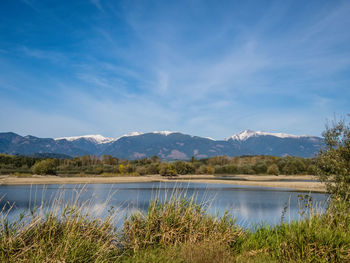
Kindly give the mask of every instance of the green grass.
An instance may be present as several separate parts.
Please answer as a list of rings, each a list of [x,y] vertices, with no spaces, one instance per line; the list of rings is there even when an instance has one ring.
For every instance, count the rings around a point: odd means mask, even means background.
[[[204,204],[196,204],[195,199],[185,199],[174,197],[164,203],[157,201],[151,202],[147,213],[137,213],[132,215],[124,221],[124,225],[120,229],[113,228],[118,213],[113,212],[104,220],[91,216],[87,213],[90,203],[73,202],[67,205],[56,200],[49,212],[41,212],[40,208],[31,214],[22,217],[14,223],[9,223],[3,210],[0,225],[0,262],[350,262],[350,205],[342,201],[334,200],[324,214],[314,214],[299,221],[285,223],[272,227],[261,226],[253,231],[245,230],[238,227],[230,216],[216,217],[208,214]]]
[[[135,214],[125,221],[123,231],[123,246],[130,248],[134,251],[136,251],[148,248],[164,247],[182,244],[192,244],[204,241],[217,241],[230,246],[233,246],[239,237],[243,235],[243,231],[235,225],[234,220],[226,214],[220,218],[208,215],[202,206],[195,203],[193,199],[189,200],[172,198],[170,201],[163,204],[158,201],[151,201],[147,214]]]

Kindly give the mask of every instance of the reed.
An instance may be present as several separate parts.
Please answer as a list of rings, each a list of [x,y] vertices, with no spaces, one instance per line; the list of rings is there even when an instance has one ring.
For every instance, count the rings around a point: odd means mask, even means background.
[[[49,200],[50,204],[46,204],[43,200],[40,206],[31,207],[29,212],[20,214],[19,218],[15,221],[9,219],[8,214],[13,207],[4,208],[0,215],[0,262],[99,262],[103,262],[107,258],[111,260],[118,255],[116,240],[117,234],[114,224],[114,215],[112,214],[103,219],[96,217],[92,217],[88,212],[92,205],[91,201],[80,202],[79,197],[81,192],[77,192],[75,196],[68,202],[63,202],[64,198],[64,190],[60,194]]]
[[[89,212],[94,204],[91,200],[83,202],[79,201],[80,194],[77,190],[76,196],[68,203],[63,202],[63,195],[53,198],[49,206],[41,204],[39,207],[31,208],[31,212],[22,215],[15,221],[8,219],[9,207],[0,211],[0,262],[223,262],[350,262],[350,205],[343,200],[332,200],[326,212],[322,214],[315,213],[309,205],[303,207],[309,212],[301,211],[302,218],[298,221],[284,222],[274,227],[260,226],[252,231],[239,228],[228,214],[219,217],[207,214],[208,203],[197,204],[195,197],[187,197],[183,194],[173,193],[170,198],[161,201],[160,196],[151,202],[147,211],[135,213],[125,219],[123,226],[117,229],[115,225],[118,215],[118,209],[113,209],[108,216],[103,219],[96,213],[93,217]],[[108,210],[108,199],[102,208]]]
[[[185,243],[188,244],[198,243],[204,241],[210,241],[221,242],[230,246],[234,245],[238,237],[243,236],[243,231],[235,225],[235,221],[226,213],[221,217],[217,217],[208,215],[202,205],[196,203],[194,199],[183,199],[173,198],[165,203],[161,203],[157,200],[151,202],[149,206],[147,214],[135,214],[125,221],[123,231],[123,246],[133,249],[135,251],[151,247],[177,245]]]

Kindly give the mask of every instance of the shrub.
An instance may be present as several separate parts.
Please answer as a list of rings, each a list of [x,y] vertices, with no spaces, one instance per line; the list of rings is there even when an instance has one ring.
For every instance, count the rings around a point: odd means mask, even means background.
[[[275,164],[273,164],[269,166],[267,170],[267,173],[271,175],[278,175],[280,172],[278,166]]]
[[[140,166],[136,168],[136,173],[138,173],[140,175],[146,175],[147,173],[147,168],[143,166]]]
[[[132,167],[131,167],[129,162],[126,164],[120,164],[118,169],[119,173],[124,174],[131,173],[133,171]]]
[[[309,165],[307,169],[307,173],[310,175],[316,175],[317,167],[316,166],[311,164],[312,165]]]
[[[45,160],[39,161],[34,164],[32,168],[34,174],[45,175],[55,175],[57,166],[55,160],[51,159],[47,159]]]
[[[151,163],[147,168],[147,174],[159,174],[159,163]]]
[[[103,173],[104,171],[104,169],[102,167],[98,166],[94,168],[93,173],[99,175]]]
[[[190,174],[194,172],[194,168],[192,164],[187,162],[181,161],[175,161],[173,165],[176,172],[178,174],[184,175],[185,174]]]
[[[265,174],[267,171],[267,167],[265,163],[266,162],[261,161],[257,162],[253,167],[253,171],[254,170],[256,174]]]
[[[165,176],[173,176],[177,175],[176,170],[174,166],[168,163],[162,163],[160,166],[160,167],[159,171],[160,175]]]
[[[216,173],[216,172],[215,168],[211,165],[201,165],[201,166],[197,168],[196,173],[199,174],[212,174]]]
[[[239,169],[239,173],[246,174],[255,174],[255,172],[250,165],[245,164],[245,165],[240,166]]]
[[[298,173],[298,171],[296,167],[292,162],[288,162],[283,168],[282,170],[283,174],[288,175],[293,175]]]
[[[238,169],[237,166],[233,165],[225,165],[223,166],[216,166],[215,171],[216,174],[236,174],[238,173]]]
[[[206,168],[206,173],[209,174],[214,174],[215,173],[215,169],[212,165],[208,165]]]

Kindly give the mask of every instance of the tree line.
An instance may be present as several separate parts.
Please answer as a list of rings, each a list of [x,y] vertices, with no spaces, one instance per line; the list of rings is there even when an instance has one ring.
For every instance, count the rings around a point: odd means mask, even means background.
[[[76,175],[80,174],[93,175],[109,174],[132,175],[141,175],[160,174],[166,176],[170,176],[192,174],[214,174],[218,175],[251,174],[265,174],[276,175],[283,174],[287,175],[306,174],[312,175],[316,173],[316,160],[313,158],[304,158],[287,156],[285,157],[267,156],[263,155],[255,156],[243,156],[239,157],[217,156],[198,160],[193,157],[188,161],[165,161],[156,156],[135,160],[127,160],[121,159],[108,155],[104,155],[100,157],[89,155],[79,157],[62,159],[50,158],[34,157],[0,154],[0,174],[11,174],[18,173],[39,174]]]

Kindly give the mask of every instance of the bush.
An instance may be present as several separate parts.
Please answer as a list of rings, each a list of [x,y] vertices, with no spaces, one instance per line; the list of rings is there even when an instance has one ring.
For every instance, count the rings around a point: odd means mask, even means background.
[[[165,176],[176,176],[177,174],[176,170],[174,166],[168,163],[162,163],[160,166],[160,167],[159,171],[160,175]]]
[[[283,174],[288,175],[293,175],[298,173],[298,171],[296,167],[292,162],[288,162],[283,168],[282,170]]]
[[[236,174],[238,173],[238,169],[237,166],[233,165],[225,165],[223,166],[216,166],[215,170],[215,174]]]
[[[196,169],[196,174],[207,174],[207,165],[202,165]]]
[[[310,175],[316,175],[317,167],[316,166],[311,164],[312,165],[309,165],[307,169],[307,173]]]
[[[253,171],[254,170],[256,174],[265,174],[267,171],[267,167],[265,163],[266,162],[261,161],[257,162],[253,167]]]
[[[239,167],[239,173],[246,174],[255,174],[255,172],[252,168],[252,167],[246,164]]]
[[[147,168],[147,174],[159,174],[159,163],[151,163]]]
[[[136,173],[138,173],[140,175],[146,175],[147,173],[147,168],[143,166],[140,166],[136,168]]]
[[[209,174],[214,174],[215,172],[215,168],[211,165],[210,165],[206,167],[206,173]]]
[[[133,172],[132,166],[131,168],[129,161],[127,164],[120,164],[118,168],[119,173],[123,174],[127,174]]]
[[[187,162],[181,161],[175,161],[173,165],[176,172],[178,174],[184,175],[185,174],[190,174],[194,172],[194,168],[192,164]]]
[[[32,168],[34,174],[45,175],[55,175],[56,173],[57,164],[56,164],[55,160],[51,159],[47,159],[45,160],[39,161],[34,164]]]
[[[93,171],[93,173],[99,175],[103,173],[104,171],[104,169],[103,168],[98,166],[99,167],[95,167]]]
[[[280,172],[278,166],[275,164],[273,164],[269,166],[267,170],[267,173],[271,175],[278,175]]]

